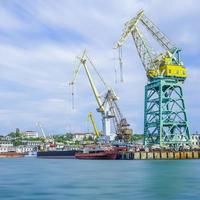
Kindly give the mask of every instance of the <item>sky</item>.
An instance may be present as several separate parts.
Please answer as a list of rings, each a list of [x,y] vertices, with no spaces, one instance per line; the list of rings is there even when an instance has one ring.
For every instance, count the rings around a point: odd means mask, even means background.
[[[200,116],[200,68],[200,28],[199,23],[200,17],[199,0],[176,0],[172,1],[158,0],[61,0],[0,0],[0,103],[0,134],[5,135],[19,127],[21,131],[31,130],[40,131],[36,125],[37,121],[41,123],[46,133],[60,134],[70,131],[75,132],[92,130],[87,121],[87,112],[92,112],[100,130],[101,128],[101,116],[96,111],[97,106],[83,69],[80,70],[75,87],[75,108],[72,110],[71,92],[68,84],[73,75],[73,69],[77,64],[76,57],[82,53],[87,48],[88,54],[107,83],[114,88],[119,98],[119,107],[135,132],[143,133],[144,86],[147,82],[146,76],[132,39],[128,38],[123,47],[123,67],[124,83],[120,82],[119,73],[118,52],[112,48],[122,32],[124,23],[136,15],[139,9],[143,9],[148,17],[182,50],[182,59],[188,70],[188,77],[184,85],[184,95],[191,134],[200,130],[199,120]],[[106,91],[94,72],[92,71],[96,85],[102,95]]]

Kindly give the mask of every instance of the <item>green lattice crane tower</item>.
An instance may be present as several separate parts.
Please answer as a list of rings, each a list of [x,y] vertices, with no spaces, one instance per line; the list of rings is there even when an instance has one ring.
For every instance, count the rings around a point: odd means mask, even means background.
[[[148,82],[145,87],[145,97],[144,120],[144,144],[148,146],[150,145],[159,144],[161,147],[168,146],[176,148],[181,146],[190,145],[190,136],[185,106],[182,86],[187,76],[185,67],[180,59],[180,49],[175,46],[158,28],[151,20],[146,17],[143,10],[137,14],[137,16],[126,23],[124,31],[116,45],[115,48],[121,47],[126,40],[129,34],[131,34],[135,44],[136,48],[145,70],[148,80]],[[156,53],[150,46],[140,27],[143,26],[152,36],[162,48],[162,52]]]

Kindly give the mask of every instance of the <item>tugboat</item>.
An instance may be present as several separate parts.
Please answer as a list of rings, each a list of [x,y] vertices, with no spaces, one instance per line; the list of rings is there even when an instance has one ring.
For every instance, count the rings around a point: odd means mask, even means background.
[[[117,151],[113,149],[89,149],[87,148],[82,151],[84,152],[77,153],[75,154],[75,158],[80,159],[87,159],[104,160],[115,160],[117,157]]]

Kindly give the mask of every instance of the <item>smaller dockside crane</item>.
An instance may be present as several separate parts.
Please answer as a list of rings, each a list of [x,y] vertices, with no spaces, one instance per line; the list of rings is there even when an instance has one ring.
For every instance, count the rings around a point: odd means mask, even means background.
[[[90,120],[93,127],[94,133],[94,139],[95,141],[98,140],[99,136],[100,138],[100,131],[98,129],[93,116],[91,112],[89,112],[88,115],[88,120]]]

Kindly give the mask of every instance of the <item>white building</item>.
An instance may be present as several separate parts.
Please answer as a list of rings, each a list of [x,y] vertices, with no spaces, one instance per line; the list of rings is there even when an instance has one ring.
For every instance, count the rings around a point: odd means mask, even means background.
[[[16,150],[16,148],[12,146],[0,146],[0,153],[9,152],[15,152]]]
[[[87,138],[92,137],[93,139],[94,135],[93,133],[74,133],[73,136],[73,141],[83,141],[84,138]]]
[[[24,141],[26,140],[22,141],[22,144],[26,146],[36,147],[41,145],[44,143],[40,141]]]
[[[33,146],[29,146],[21,145],[16,147],[16,152],[21,153],[25,153],[32,152],[36,150]]]
[[[24,133],[27,138],[38,138],[39,135],[38,132],[34,131],[25,131]]]
[[[13,143],[10,141],[0,141],[0,147],[13,147]]]
[[[200,146],[200,134],[196,133],[197,134],[192,134],[191,137],[191,142],[193,146]]]

